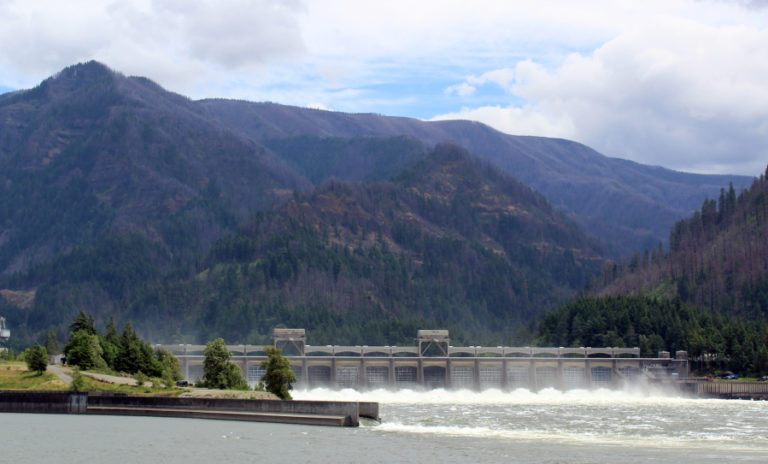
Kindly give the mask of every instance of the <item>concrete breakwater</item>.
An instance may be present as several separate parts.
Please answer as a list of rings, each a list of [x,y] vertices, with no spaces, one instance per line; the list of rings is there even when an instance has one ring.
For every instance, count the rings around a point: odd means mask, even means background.
[[[131,415],[197,418],[335,426],[358,426],[360,417],[378,419],[378,403],[331,401],[293,401],[205,398],[153,397],[77,392],[51,392],[1,391],[0,396],[0,412],[121,415]]]

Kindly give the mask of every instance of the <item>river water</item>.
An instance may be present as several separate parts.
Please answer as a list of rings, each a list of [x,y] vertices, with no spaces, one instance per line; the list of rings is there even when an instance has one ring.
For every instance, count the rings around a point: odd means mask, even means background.
[[[318,390],[294,392],[295,399],[361,400],[380,402],[381,424],[367,423],[356,429],[186,419],[100,416],[0,414],[0,462],[98,462],[102,461],[184,463],[238,462],[313,463],[339,462],[381,463],[400,462],[491,463],[527,462],[536,463],[669,462],[768,462],[768,402],[691,399],[659,393],[600,390],[559,392],[551,389],[533,393],[523,390],[507,393],[490,390],[479,394],[466,391],[394,392],[381,391],[367,392]]]

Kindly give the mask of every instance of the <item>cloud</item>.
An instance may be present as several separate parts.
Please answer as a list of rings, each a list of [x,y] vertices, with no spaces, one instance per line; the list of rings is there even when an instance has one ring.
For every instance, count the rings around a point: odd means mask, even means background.
[[[175,84],[178,91],[188,90],[221,70],[230,71],[257,70],[267,64],[293,62],[304,53],[305,47],[298,21],[306,9],[299,0],[231,0],[190,2],[177,0],[107,2],[38,0],[34,2],[7,0],[0,4],[0,77],[5,85],[27,84],[31,77],[39,80],[73,63],[95,59],[127,73],[146,75],[165,84]]]
[[[477,88],[465,82],[462,83],[447,87],[444,92],[447,94],[454,94],[460,96],[464,96],[473,95]]]
[[[640,28],[621,34],[589,54],[573,53],[552,69],[532,60],[523,60],[515,63],[514,72],[505,71],[505,75],[515,75],[509,87],[510,94],[524,99],[525,104],[484,106],[441,115],[435,119],[462,118],[479,120],[508,133],[563,137],[579,140],[608,155],[633,159],[641,162],[700,172],[720,172],[724,170],[753,175],[762,172],[768,159],[768,58],[768,30],[745,26],[711,26],[680,19],[665,18],[650,28]]]
[[[484,85],[490,83],[496,84],[497,85],[505,90],[510,90],[510,86],[514,79],[515,73],[513,69],[509,68],[503,68],[486,72],[479,76],[472,75],[467,78],[467,82],[474,85]]]
[[[476,118],[511,133],[568,137],[588,144],[607,154],[686,170],[754,173],[761,171],[766,159],[766,57],[768,14],[765,0],[648,0],[644,2],[541,0],[536,2],[480,0],[479,4],[438,0],[394,0],[385,2],[280,0],[129,0],[102,2],[83,0],[0,0],[0,86],[26,89],[66,66],[93,58],[127,74],[147,76],[166,88],[196,98],[213,96],[273,101],[301,106],[313,101],[338,111],[369,112],[425,118],[436,116]]]
[[[447,87],[444,91],[445,94],[452,95],[457,95],[461,97],[469,96],[475,94],[477,87],[491,83],[500,87],[506,91],[510,91],[510,85],[514,80],[514,71],[509,68],[503,68],[486,72],[479,76],[475,75],[471,75],[466,78],[464,82]]]

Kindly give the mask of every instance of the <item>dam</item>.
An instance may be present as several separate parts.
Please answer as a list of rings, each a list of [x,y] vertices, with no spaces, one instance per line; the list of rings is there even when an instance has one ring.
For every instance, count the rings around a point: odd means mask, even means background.
[[[668,352],[659,352],[656,358],[641,358],[639,348],[604,347],[600,348],[513,347],[451,346],[448,330],[419,330],[413,346],[308,346],[304,329],[273,329],[272,345],[282,350],[297,378],[296,388],[349,388],[361,390],[390,389],[468,389],[473,390],[498,389],[508,392],[522,387],[536,392],[546,387],[560,390],[608,388],[629,384],[687,378],[690,373],[687,353],[679,350],[673,359]],[[258,383],[264,371],[259,365],[267,358],[262,345],[227,345],[231,355],[230,360],[240,366],[247,381],[251,384]],[[193,383],[203,378],[203,345],[156,345],[170,351],[179,359],[184,377]]]

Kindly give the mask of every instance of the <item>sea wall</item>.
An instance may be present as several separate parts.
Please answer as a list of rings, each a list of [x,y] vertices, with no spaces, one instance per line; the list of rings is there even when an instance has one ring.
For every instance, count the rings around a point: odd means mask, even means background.
[[[148,415],[153,416],[202,418],[324,425],[359,426],[359,416],[378,419],[378,404],[335,401],[292,401],[237,399],[175,397],[153,397],[95,393],[2,391],[0,395],[0,412],[64,413],[72,414]]]
[[[86,413],[87,409],[88,394],[80,392],[57,392],[23,391],[0,391],[0,412],[39,413],[49,413],[82,414]]]

